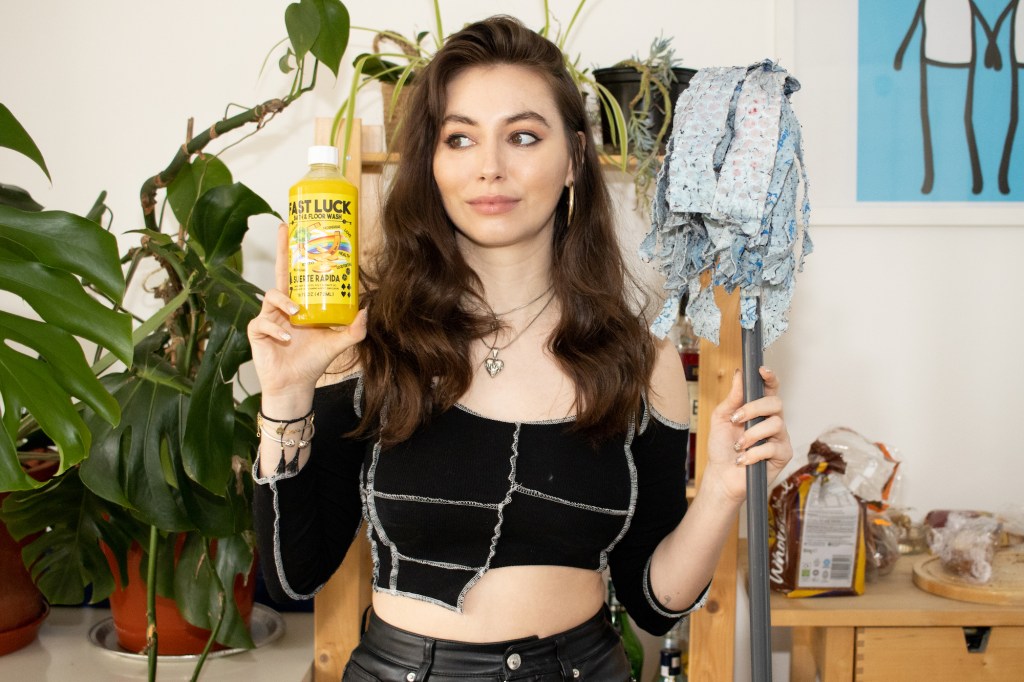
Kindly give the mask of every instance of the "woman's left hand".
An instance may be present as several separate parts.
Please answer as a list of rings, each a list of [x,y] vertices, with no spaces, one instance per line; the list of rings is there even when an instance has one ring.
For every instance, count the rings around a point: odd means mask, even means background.
[[[764,397],[747,403],[743,403],[743,384],[741,370],[735,372],[730,392],[724,401],[715,408],[711,415],[708,443],[708,460],[701,486],[702,491],[707,486],[734,501],[742,501],[746,496],[746,467],[758,461],[766,461],[768,483],[772,482],[793,456],[789,435],[783,417],[783,405],[779,393],[779,381],[774,372],[762,366],[759,371],[765,385]],[[747,429],[746,422],[762,416],[762,421]]]

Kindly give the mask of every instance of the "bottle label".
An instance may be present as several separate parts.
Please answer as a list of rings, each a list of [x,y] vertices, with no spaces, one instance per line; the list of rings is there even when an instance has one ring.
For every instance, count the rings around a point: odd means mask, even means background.
[[[800,574],[796,585],[800,588],[850,588],[853,584],[859,532],[860,508],[857,500],[840,479],[827,477],[815,477],[808,493],[804,514],[800,553]]]
[[[679,650],[671,649],[662,649],[660,653],[659,671],[662,678],[676,679],[682,673],[681,654]]]
[[[356,201],[354,197],[335,194],[317,193],[302,193],[301,198],[289,204],[290,248],[289,291],[300,304],[316,301],[321,305],[338,304],[349,305],[353,303],[356,283],[353,270],[354,258]]]

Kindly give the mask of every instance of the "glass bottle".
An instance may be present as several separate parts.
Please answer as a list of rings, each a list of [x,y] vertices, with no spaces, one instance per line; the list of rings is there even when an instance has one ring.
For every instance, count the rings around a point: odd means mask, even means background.
[[[688,479],[692,480],[695,473],[695,464],[698,417],[699,387],[698,389],[700,340],[694,331],[691,321],[685,314],[685,309],[687,302],[685,295],[681,302],[676,324],[672,331],[672,338],[676,345],[684,370],[690,402],[689,438],[687,462]]]
[[[665,636],[659,656],[659,668],[654,677],[652,682],[683,682],[687,681],[688,667],[688,620],[684,618],[678,622]]]
[[[608,580],[608,603],[611,615],[611,624],[619,634],[622,640],[625,651],[631,667],[632,679],[639,682],[642,678],[642,673],[644,658],[644,651],[641,643],[622,604],[617,600],[612,582]]]
[[[345,179],[338,168],[338,149],[332,146],[313,146],[308,149],[309,172],[289,190],[289,296],[300,308],[291,318],[292,324],[318,326],[343,325],[350,324],[358,312],[358,266],[357,259],[358,223],[358,189]]]

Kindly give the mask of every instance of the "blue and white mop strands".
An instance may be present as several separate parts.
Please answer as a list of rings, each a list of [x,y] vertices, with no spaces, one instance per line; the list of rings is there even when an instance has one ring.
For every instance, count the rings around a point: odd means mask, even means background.
[[[652,208],[652,227],[640,246],[640,257],[647,263],[657,258],[657,266],[665,276],[668,297],[650,331],[662,339],[675,322],[684,290],[689,295],[686,311],[697,334],[717,344],[722,315],[714,301],[713,286],[721,286],[730,293],[738,286],[741,292],[740,321],[743,329],[753,330],[760,310],[763,345],[765,349],[786,330],[795,274],[813,247],[806,230],[809,212],[800,127],[789,102],[789,95],[799,89],[799,83],[774,62],[766,60],[747,67],[713,67],[699,70],[677,102],[666,157],[658,177]],[[700,274],[711,271],[711,286],[701,287]],[[798,217],[797,194],[802,179],[804,189]],[[795,253],[798,240],[802,246],[798,262]]]

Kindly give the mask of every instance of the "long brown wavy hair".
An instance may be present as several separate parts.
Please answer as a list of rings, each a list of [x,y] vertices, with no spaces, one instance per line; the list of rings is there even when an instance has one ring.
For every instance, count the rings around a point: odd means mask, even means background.
[[[555,212],[552,273],[553,290],[561,305],[561,318],[549,341],[550,350],[575,387],[576,428],[595,440],[624,433],[639,408],[654,365],[654,344],[630,296],[637,291],[624,265],[614,229],[610,203],[593,143],[584,144],[577,132],[592,140],[580,90],[565,68],[561,51],[552,43],[510,16],[497,16],[469,25],[449,38],[416,80],[397,145],[402,157],[382,209],[383,244],[372,270],[364,271],[365,301],[369,310],[367,338],[358,346],[364,371],[366,410],[361,432],[377,431],[384,446],[402,441],[430,417],[452,407],[469,388],[475,368],[470,364],[471,344],[493,330],[478,276],[466,263],[456,243],[456,228],[445,211],[431,168],[446,108],[447,87],[456,75],[471,67],[510,64],[530,69],[547,81],[560,112],[573,161],[575,194],[573,221],[568,223],[568,191],[563,191]]]

